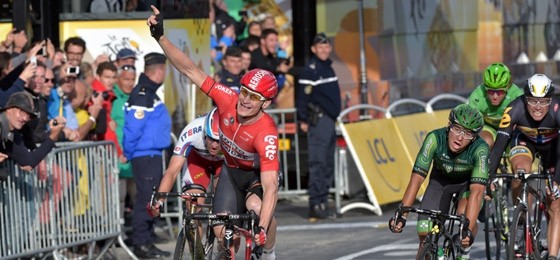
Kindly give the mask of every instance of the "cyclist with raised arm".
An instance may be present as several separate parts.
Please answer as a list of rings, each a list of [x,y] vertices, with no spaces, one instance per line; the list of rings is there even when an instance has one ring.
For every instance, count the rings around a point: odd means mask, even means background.
[[[544,74],[535,74],[528,79],[527,84],[524,88],[524,94],[516,99],[506,108],[498,128],[496,141],[490,155],[490,175],[495,174],[502,154],[511,139],[510,159],[514,171],[521,170],[527,173],[531,172],[534,155],[540,151],[543,169],[554,171],[554,188],[560,181],[560,160],[558,160],[558,152],[560,148],[560,144],[558,136],[560,127],[560,114],[559,110],[560,98],[553,95],[554,90],[551,80]],[[552,192],[547,188],[547,196],[549,219],[547,236],[548,242],[549,259],[556,259],[560,244],[560,200],[557,200],[558,196],[557,188]],[[515,198],[520,192],[520,182],[515,180],[512,183],[512,193]]]
[[[477,136],[484,124],[481,112],[466,104],[461,104],[451,110],[447,127],[437,129],[428,133],[416,158],[412,171],[411,177],[402,200],[402,206],[411,206],[414,202],[421,185],[428,175],[431,165],[432,169],[429,179],[429,184],[424,194],[420,208],[425,209],[438,209],[445,213],[449,211],[452,194],[459,194],[459,200],[457,208],[457,215],[465,214],[469,221],[468,231],[464,233],[461,242],[460,259],[468,259],[469,251],[476,235],[477,227],[477,218],[482,204],[482,200],[488,176],[488,159],[489,149],[487,143]],[[408,213],[397,212],[397,215],[389,220],[389,229],[395,233],[400,233],[405,226]],[[417,230],[420,242],[420,249],[424,240],[430,229],[430,223],[426,216],[418,215]]]
[[[271,116],[263,110],[270,106],[278,91],[276,79],[271,72],[260,69],[255,69],[248,72],[241,79],[240,94],[236,93],[228,87],[216,82],[197,66],[183,51],[179,49],[164,35],[163,20],[159,11],[156,7],[152,6],[153,14],[146,20],[152,34],[176,69],[187,77],[212,99],[218,108],[220,133],[220,144],[225,157],[216,190],[214,199],[213,212],[230,212],[235,214],[244,213],[246,208],[255,211],[259,216],[259,230],[254,238],[256,244],[263,247],[262,259],[275,259],[274,247],[276,232],[276,222],[273,216],[277,202],[278,192],[278,178],[279,172],[277,127]],[[214,228],[218,240],[223,241],[222,228],[218,226]]]
[[[204,193],[209,187],[211,178],[210,174],[214,173],[215,177],[218,177],[223,161],[223,155],[220,150],[219,137],[218,113],[216,107],[204,116],[196,118],[183,129],[174,148],[173,153],[168,166],[158,188],[158,192],[170,192],[180,171],[186,163],[186,168],[182,180],[182,191],[189,193]],[[161,198],[158,203],[152,209],[152,215],[157,216],[165,198]],[[197,203],[204,204],[204,198],[199,198]]]
[[[484,121],[484,126],[479,136],[488,143],[490,149],[493,147],[497,129],[505,109],[514,99],[523,94],[523,90],[511,81],[511,73],[507,66],[502,63],[495,63],[488,66],[485,70],[483,77],[484,83],[475,88],[468,98],[468,104],[478,109],[482,114]]]

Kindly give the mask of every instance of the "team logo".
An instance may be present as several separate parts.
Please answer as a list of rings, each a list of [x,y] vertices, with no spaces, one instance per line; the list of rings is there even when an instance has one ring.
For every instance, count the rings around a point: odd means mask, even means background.
[[[269,160],[273,160],[277,152],[277,144],[276,146],[277,140],[277,136],[275,135],[268,135],[264,137],[264,142],[269,144],[265,146],[265,155]]]
[[[145,115],[143,110],[141,109],[139,109],[135,111],[134,116],[135,118],[141,120],[139,119],[143,119]]]
[[[310,85],[306,85],[308,86],[305,86],[304,90],[305,94],[309,95],[310,93],[311,95],[312,90],[312,86]]]

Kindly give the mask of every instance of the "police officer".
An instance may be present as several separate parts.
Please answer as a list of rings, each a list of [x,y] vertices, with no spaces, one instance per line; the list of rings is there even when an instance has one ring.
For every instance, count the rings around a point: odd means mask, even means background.
[[[125,120],[123,132],[123,147],[126,158],[131,161],[133,173],[137,189],[137,193],[133,210],[133,233],[132,240],[134,248],[133,253],[140,258],[157,258],[170,256],[169,252],[161,250],[154,245],[152,236],[154,220],[147,213],[146,206],[149,202],[153,187],[158,185],[163,175],[162,164],[162,151],[170,146],[171,119],[167,109],[160,98],[156,95],[156,91],[164,81],[166,74],[166,58],[163,54],[155,53],[149,53],[144,58],[145,65],[144,72],[140,74],[137,86],[133,89],[125,106]]]
[[[300,129],[308,134],[309,172],[308,188],[309,196],[309,218],[312,222],[318,219],[324,219],[331,216],[327,208],[328,202],[328,191],[333,181],[334,173],[334,159],[336,135],[335,128],[335,121],[341,110],[340,90],[337,77],[331,66],[332,62],[329,58],[332,48],[329,40],[324,33],[319,33],[314,37],[311,49],[314,55],[303,70],[298,81],[296,104]]]
[[[217,73],[215,80],[233,89],[237,93],[239,93],[240,87],[240,83],[242,68],[242,51],[239,47],[231,46],[227,48],[222,61],[223,66],[222,70]]]

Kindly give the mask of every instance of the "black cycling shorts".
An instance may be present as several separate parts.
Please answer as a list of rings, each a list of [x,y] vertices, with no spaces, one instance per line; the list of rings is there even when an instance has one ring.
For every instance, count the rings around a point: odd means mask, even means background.
[[[263,193],[262,187],[260,184],[260,170],[247,171],[236,168],[229,167],[224,164],[221,169],[221,172],[216,189],[215,195],[213,201],[213,212],[218,213],[223,212],[227,212],[235,214],[242,214],[246,212],[245,201],[248,194],[255,193],[262,201]]]

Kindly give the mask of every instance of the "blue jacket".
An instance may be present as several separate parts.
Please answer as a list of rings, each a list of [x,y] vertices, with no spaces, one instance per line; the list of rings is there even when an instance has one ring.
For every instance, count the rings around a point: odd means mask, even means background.
[[[123,132],[123,148],[125,156],[130,160],[137,157],[152,155],[161,155],[163,150],[169,147],[171,143],[171,119],[168,111],[161,99],[156,95],[156,91],[161,85],[151,81],[143,72],[139,78],[138,84],[133,90],[125,104],[125,120]]]
[[[310,103],[320,106],[324,113],[334,120],[337,118],[341,111],[341,104],[340,89],[337,76],[331,66],[332,62],[330,59],[323,61],[314,56],[313,56],[305,67],[298,80],[296,102],[298,120],[307,122],[308,116],[308,111],[307,104]]]

